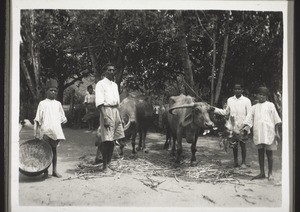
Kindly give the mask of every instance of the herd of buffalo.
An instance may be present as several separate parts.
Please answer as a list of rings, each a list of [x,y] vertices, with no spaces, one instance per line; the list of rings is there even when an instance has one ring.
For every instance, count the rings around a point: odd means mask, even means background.
[[[196,160],[195,154],[196,150],[197,139],[202,129],[209,129],[214,127],[214,123],[211,121],[209,113],[209,105],[204,102],[196,102],[193,97],[182,94],[178,96],[171,96],[169,99],[169,104],[165,106],[164,110],[162,113],[162,122],[166,131],[166,141],[164,148],[168,149],[169,146],[172,142],[172,154],[176,156],[176,162],[180,162],[182,151],[182,139],[185,138],[187,142],[191,144],[191,153],[192,151],[191,163],[195,162]],[[145,143],[147,131],[152,123],[153,117],[153,106],[146,96],[131,94],[121,102],[119,108],[120,113],[123,123],[125,135],[125,139],[118,141],[121,151],[121,156],[123,153],[123,149],[125,145],[125,141],[131,139],[132,149],[132,153],[136,153],[136,150],[144,150],[146,147]],[[94,112],[85,114],[82,120],[86,122],[91,119],[99,120],[99,110]],[[137,133],[139,136],[139,140],[138,147],[135,149]],[[101,136],[97,136],[98,141]],[[97,142],[96,143],[101,144],[101,142]]]

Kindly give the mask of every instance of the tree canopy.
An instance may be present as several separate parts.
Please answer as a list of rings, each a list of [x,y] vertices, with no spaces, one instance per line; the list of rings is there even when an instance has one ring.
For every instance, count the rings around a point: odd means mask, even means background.
[[[167,92],[172,95],[184,92],[200,99],[217,105],[231,94],[233,83],[238,79],[242,80],[247,94],[251,96],[259,85],[265,85],[270,88],[271,92],[281,92],[282,86],[283,25],[281,12],[190,10],[183,11],[179,10],[21,10],[21,34],[20,55],[21,97],[21,101],[36,103],[43,97],[42,90],[46,79],[51,77],[57,79],[59,83],[59,101],[63,100],[63,92],[71,85],[90,75],[95,75],[97,80],[101,74],[101,67],[110,62],[115,64],[117,69],[116,81],[121,90],[138,90],[148,94],[163,95]]]

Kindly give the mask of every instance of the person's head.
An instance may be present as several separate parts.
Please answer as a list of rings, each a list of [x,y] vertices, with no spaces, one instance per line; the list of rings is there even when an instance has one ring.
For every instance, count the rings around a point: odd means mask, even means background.
[[[103,73],[106,78],[110,80],[113,80],[114,78],[114,73],[115,69],[113,64],[110,63],[106,64],[103,68]]]
[[[90,93],[88,94],[91,94],[93,93],[93,89],[92,85],[90,85],[87,87],[87,91]]]
[[[57,81],[53,79],[49,79],[46,83],[46,94],[48,99],[52,99],[51,100],[56,98],[58,90],[58,85]]]
[[[234,84],[233,90],[236,97],[238,98],[242,95],[243,91],[243,89],[242,84],[237,82],[237,83]]]
[[[257,95],[257,99],[259,103],[263,103],[264,102],[268,99],[269,93],[269,89],[267,87],[263,86],[262,86],[258,88]]]

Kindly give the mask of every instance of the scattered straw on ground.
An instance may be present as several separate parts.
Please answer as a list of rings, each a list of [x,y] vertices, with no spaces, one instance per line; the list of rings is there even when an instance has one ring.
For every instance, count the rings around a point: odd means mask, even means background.
[[[112,177],[116,176],[120,178],[122,174],[137,173],[146,176],[173,177],[178,183],[180,180],[212,183],[214,184],[219,183],[230,183],[242,185],[236,177],[235,179],[236,174],[242,175],[239,173],[235,173],[235,170],[231,168],[227,168],[222,165],[221,161],[217,160],[212,160],[204,164],[197,164],[193,166],[190,165],[189,161],[185,160],[180,164],[177,164],[168,157],[164,158],[163,157],[155,159],[146,155],[136,157],[124,157],[119,159],[115,159],[110,163],[108,171],[102,173],[102,164],[93,165],[93,159],[88,160],[86,157],[81,157],[76,169],[74,177],[66,179],[89,179],[99,177]]]

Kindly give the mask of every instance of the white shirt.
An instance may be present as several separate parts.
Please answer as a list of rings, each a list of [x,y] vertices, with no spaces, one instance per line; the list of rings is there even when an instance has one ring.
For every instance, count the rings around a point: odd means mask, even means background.
[[[84,103],[94,103],[95,101],[95,95],[96,94],[92,93],[93,94],[87,93],[85,97]]]
[[[251,127],[253,126],[253,140],[255,145],[261,144],[265,144],[269,145],[273,143],[275,136],[275,125],[281,122],[281,120],[279,116],[273,103],[269,102],[270,101],[266,101],[263,103],[258,103],[253,106],[252,107],[250,112],[247,116],[244,122],[244,124],[246,124]]]
[[[235,96],[228,98],[226,108],[224,109],[215,108],[214,114],[215,113],[220,115],[229,116],[225,125],[228,129],[233,131],[238,134],[240,130],[243,125],[243,122],[250,111],[251,109],[251,101],[246,97],[242,95],[241,95],[240,99]]]
[[[95,89],[95,99],[96,107],[100,106],[99,105],[103,104],[106,106],[115,106],[119,104],[120,103],[120,99],[119,95],[118,88],[117,84],[115,82],[111,81],[104,77],[104,78],[97,83]]]
[[[65,140],[65,137],[62,130],[61,123],[66,123],[67,121],[63,108],[60,102],[56,100],[51,100],[47,98],[47,99],[41,101],[38,106],[35,119],[34,120],[38,122],[40,126],[41,124],[40,136],[42,139],[43,135],[47,135],[48,136],[54,140],[61,139]]]

